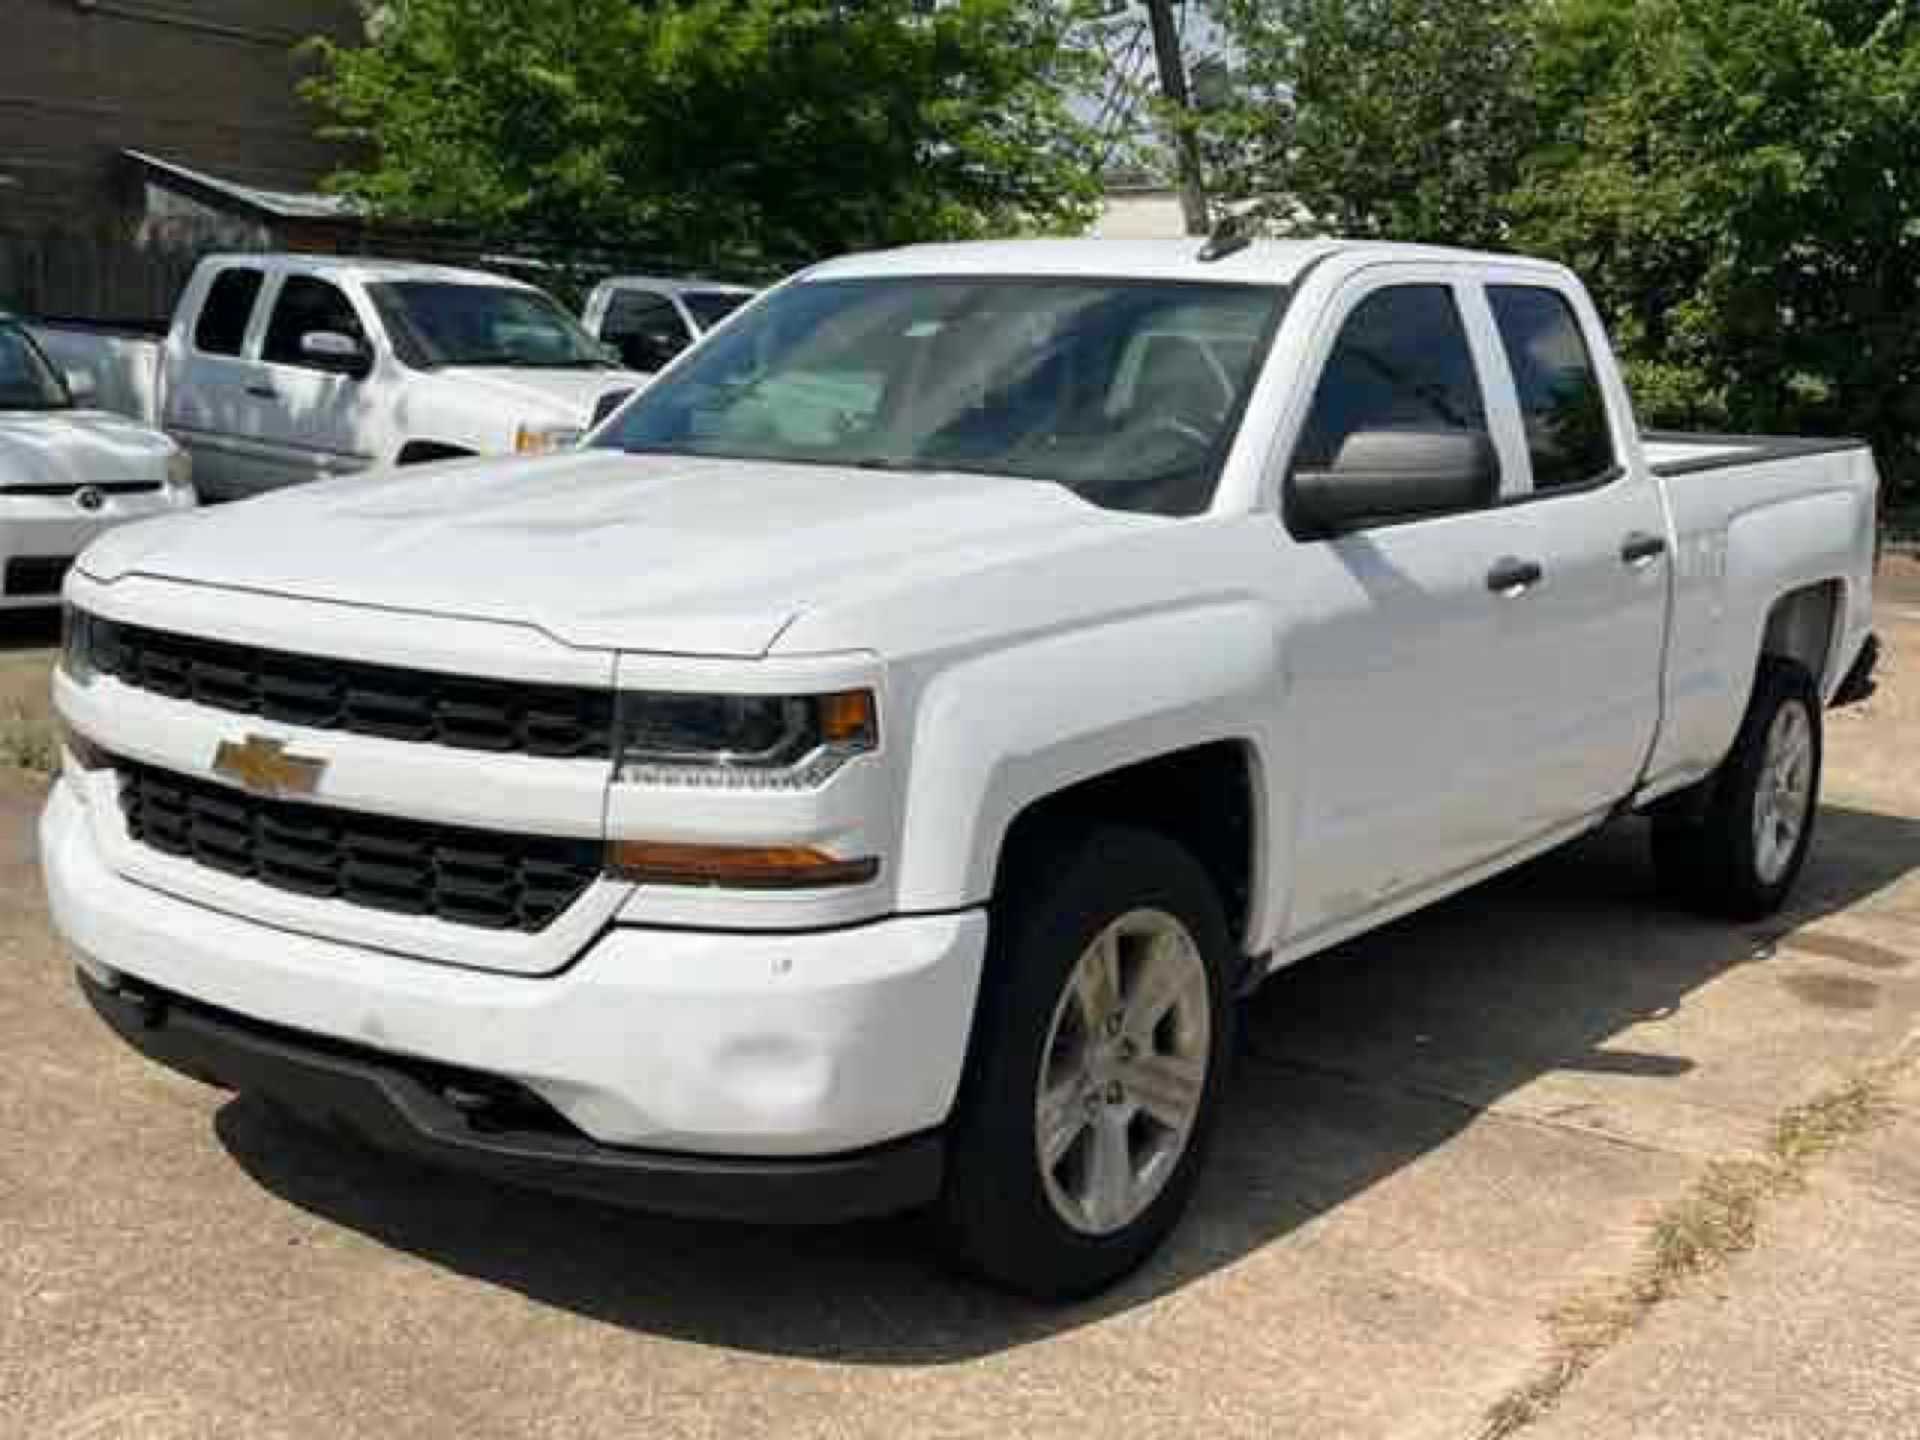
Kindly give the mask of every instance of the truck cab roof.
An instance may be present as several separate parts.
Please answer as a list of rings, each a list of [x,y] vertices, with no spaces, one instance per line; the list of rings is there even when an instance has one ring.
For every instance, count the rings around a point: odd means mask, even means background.
[[[1430,262],[1516,266],[1558,271],[1560,267],[1525,257],[1445,247],[1343,239],[1253,240],[1214,259],[1202,258],[1207,243],[1199,238],[1172,240],[1032,239],[919,245],[828,260],[804,273],[807,280],[932,275],[977,276],[1093,276],[1230,283],[1292,284],[1319,262],[1336,256],[1359,263]]]
[[[485,285],[524,289],[536,288],[503,274],[428,263],[375,258],[289,252],[233,252],[208,255],[200,262],[203,269],[240,265],[251,266],[272,274],[292,270],[368,283],[384,281],[432,281],[437,283]]]

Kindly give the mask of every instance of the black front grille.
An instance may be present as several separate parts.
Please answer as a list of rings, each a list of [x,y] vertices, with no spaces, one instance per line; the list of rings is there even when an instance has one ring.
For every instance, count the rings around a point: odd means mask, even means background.
[[[98,619],[90,627],[95,668],[139,689],[228,711],[296,725],[475,750],[573,758],[605,758],[610,754],[613,704],[611,691],[473,678],[352,661],[326,659],[177,634]]]
[[[54,596],[59,594],[66,574],[73,562],[73,556],[56,557],[12,557],[6,563],[4,581],[5,594],[10,597]]]
[[[286,891],[490,929],[542,930],[578,898],[599,872],[602,847],[593,841],[519,835],[434,824],[262,798],[132,762],[120,761],[120,802],[132,837],[153,849]]]

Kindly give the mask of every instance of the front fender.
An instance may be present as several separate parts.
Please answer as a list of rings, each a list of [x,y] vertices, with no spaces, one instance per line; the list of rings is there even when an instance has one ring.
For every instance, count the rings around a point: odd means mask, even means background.
[[[1279,652],[1272,618],[1247,601],[1113,620],[1074,632],[1046,634],[949,665],[926,679],[915,706],[897,897],[902,910],[939,910],[980,903],[990,896],[1003,840],[1016,817],[1031,804],[1081,782],[1132,764],[1220,740],[1250,744],[1256,774],[1268,773],[1279,729]],[[1270,873],[1272,818],[1264,793],[1253,803],[1256,878]],[[1264,884],[1255,880],[1252,934],[1264,930]]]

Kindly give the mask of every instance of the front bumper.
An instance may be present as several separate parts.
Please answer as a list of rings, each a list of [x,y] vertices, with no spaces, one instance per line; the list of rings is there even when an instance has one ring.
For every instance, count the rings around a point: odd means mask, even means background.
[[[0,572],[31,576],[28,587],[0,582],[0,609],[41,608],[58,605],[60,597],[58,580],[43,589],[42,579],[53,572],[44,562],[61,561],[70,563],[92,540],[115,526],[192,507],[192,492],[165,487],[151,491],[104,496],[98,509],[83,509],[72,495],[0,494]]]
[[[664,1160],[732,1172],[738,1162],[841,1159],[938,1129],[957,1092],[985,946],[984,912],[898,918],[845,929],[794,935],[606,928],[556,975],[531,976],[467,969],[289,931],[160,892],[126,878],[106,863],[69,782],[55,786],[41,823],[41,854],[53,918],[97,988],[167,996],[256,1031],[359,1057],[362,1092],[365,1068],[415,1076],[437,1067],[526,1092],[615,1170],[643,1150],[652,1176]],[[425,1111],[402,1105],[392,1112],[411,1126]],[[428,1131],[429,1150],[444,1152],[448,1137]],[[398,1082],[381,1082],[387,1110]],[[252,1062],[233,1073],[246,1089]],[[364,1127],[391,1138],[391,1123]],[[365,1098],[347,1108],[365,1116]]]
[[[122,980],[110,988],[82,970],[78,982],[97,1013],[134,1049],[171,1069],[223,1088],[269,1097],[312,1124],[353,1135],[382,1149],[524,1187],[677,1215],[797,1224],[824,1223],[912,1208],[934,1199],[941,1182],[943,1151],[936,1132],[850,1154],[810,1159],[720,1158],[604,1147],[569,1129],[541,1123],[538,1112],[489,1090],[488,1081],[267,1027]]]

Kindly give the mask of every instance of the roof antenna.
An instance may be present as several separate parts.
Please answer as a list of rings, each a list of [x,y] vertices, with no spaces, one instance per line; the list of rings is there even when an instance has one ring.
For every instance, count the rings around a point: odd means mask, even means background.
[[[1212,263],[1226,258],[1251,246],[1252,238],[1243,227],[1242,216],[1230,213],[1222,216],[1196,257],[1201,263]]]

